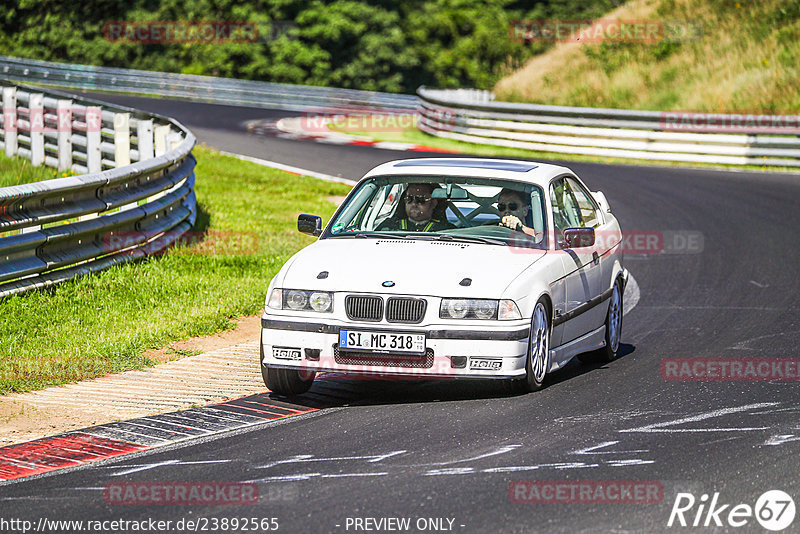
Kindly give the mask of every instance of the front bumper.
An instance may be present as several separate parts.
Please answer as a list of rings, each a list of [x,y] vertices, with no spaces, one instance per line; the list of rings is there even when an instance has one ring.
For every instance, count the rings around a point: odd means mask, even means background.
[[[261,353],[262,365],[273,368],[282,368],[372,376],[409,376],[437,378],[507,378],[524,376],[529,334],[529,324],[526,320],[497,322],[475,328],[440,323],[429,325],[407,325],[346,322],[331,319],[321,320],[317,317],[291,317],[266,313],[262,318]],[[374,353],[342,351],[338,349],[339,330],[370,332],[424,333],[426,337],[426,354],[418,357],[387,353]]]

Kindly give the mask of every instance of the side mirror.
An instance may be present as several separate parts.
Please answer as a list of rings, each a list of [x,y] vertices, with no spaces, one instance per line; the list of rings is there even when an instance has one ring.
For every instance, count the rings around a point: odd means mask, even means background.
[[[315,237],[321,235],[322,231],[322,220],[320,216],[305,214],[299,214],[297,225],[299,231],[303,233],[315,236]]]
[[[598,191],[596,192],[592,192],[592,195],[595,199],[600,207],[601,210],[606,212],[611,213],[611,209],[605,196],[602,192]]]
[[[592,247],[595,243],[595,232],[593,228],[581,227],[579,228],[569,228],[564,231],[564,239],[569,247],[570,248]]]

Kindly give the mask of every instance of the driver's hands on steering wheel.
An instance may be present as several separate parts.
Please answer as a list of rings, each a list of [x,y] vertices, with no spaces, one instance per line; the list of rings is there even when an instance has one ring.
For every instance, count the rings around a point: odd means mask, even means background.
[[[523,225],[521,221],[517,216],[513,215],[506,215],[501,219],[500,226],[504,226],[513,230],[523,231]]]
[[[518,231],[530,236],[538,242],[542,240],[544,236],[543,232],[538,232],[531,228],[525,226],[517,216],[508,214],[510,215],[503,216],[499,225],[513,230]]]

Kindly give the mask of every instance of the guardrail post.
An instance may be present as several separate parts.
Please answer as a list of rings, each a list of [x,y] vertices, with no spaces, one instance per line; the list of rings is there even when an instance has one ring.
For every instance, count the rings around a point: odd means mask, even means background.
[[[139,119],[137,122],[137,147],[139,154],[139,160],[142,161],[154,158],[154,140],[153,123],[152,119],[145,120]]]
[[[114,134],[115,156],[115,166],[120,167],[130,165],[130,113],[114,113]]]
[[[169,125],[161,125],[155,127],[155,153],[156,157],[160,156],[168,151],[167,145],[167,139],[170,132],[170,128]]]
[[[72,129],[72,100],[58,100],[57,105],[57,118],[58,170],[63,172],[72,168],[72,145],[71,141]]]
[[[16,87],[3,87],[3,105],[4,127],[4,142],[6,155],[10,157],[16,155],[18,146],[17,141],[17,110]]]
[[[86,115],[87,159],[87,169],[89,173],[94,173],[101,172],[102,168],[101,159],[102,161],[101,144],[102,114],[101,108],[97,106],[88,106],[86,109]]]
[[[29,109],[30,113],[29,117],[30,131],[31,165],[38,166],[43,164],[45,155],[44,144],[44,108],[43,103],[44,99],[44,95],[40,93],[31,93],[29,103]]]
[[[181,135],[177,132],[171,132],[167,137],[169,150],[173,150],[179,146],[182,140]]]

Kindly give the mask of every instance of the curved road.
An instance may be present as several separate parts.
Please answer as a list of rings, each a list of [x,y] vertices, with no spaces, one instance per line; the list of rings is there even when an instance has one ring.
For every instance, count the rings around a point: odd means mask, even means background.
[[[677,493],[719,495],[717,503],[730,505],[719,517],[728,532],[727,513],[740,502],[753,506],[762,493],[776,488],[789,493],[800,505],[800,388],[797,381],[667,381],[659,371],[664,358],[800,358],[800,250],[792,235],[800,226],[800,176],[565,162],[595,190],[603,190],[625,231],[701,236],[702,249],[681,254],[627,255],[626,262],[642,289],[639,305],[624,318],[622,357],[607,366],[582,366],[575,363],[554,374],[542,392],[509,397],[500,385],[476,383],[323,381],[312,388],[332,399],[331,408],[248,431],[14,483],[1,488],[3,517],[65,519],[278,518],[280,532],[387,532],[398,524],[357,523],[356,518],[410,518],[412,531],[499,532],[665,532]],[[326,145],[249,135],[240,127],[243,120],[287,116],[284,112],[105,95],[104,99],[170,115],[191,128],[201,141],[220,149],[355,179],[381,161],[425,154]],[[261,497],[259,504],[247,506],[114,506],[105,503],[102,488],[112,481],[220,481],[258,481]],[[510,483],[528,481],[651,481],[664,490],[661,502],[652,504],[588,503],[535,504],[511,502]],[[752,517],[739,531],[762,532],[760,524]],[[696,504],[684,517],[691,523],[698,509]],[[800,517],[785,532],[800,530]],[[444,518],[441,522],[417,521],[421,518]]]

